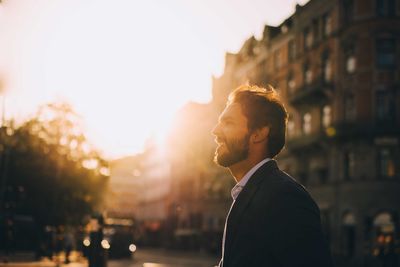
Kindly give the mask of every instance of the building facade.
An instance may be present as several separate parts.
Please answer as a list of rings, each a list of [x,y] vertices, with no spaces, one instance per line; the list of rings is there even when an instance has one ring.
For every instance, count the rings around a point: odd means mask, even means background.
[[[201,108],[191,107],[193,113],[205,114],[201,109],[210,111],[208,118],[196,116],[192,125],[180,124],[196,130],[191,134],[200,140],[202,136],[208,136],[219,113],[223,108],[228,94],[240,84],[247,83],[263,86],[270,83],[278,90],[289,112],[286,147],[278,158],[280,166],[306,186],[320,207],[323,226],[333,254],[350,257],[369,254],[379,255],[393,250],[400,237],[400,162],[399,158],[400,114],[400,74],[399,70],[400,56],[400,0],[312,0],[303,6],[296,5],[296,12],[277,27],[266,25],[261,39],[249,38],[237,54],[227,53],[224,73],[219,77],[213,79],[213,101]],[[214,145],[208,139],[202,143],[205,151],[191,157],[205,156],[203,171],[195,167],[174,177],[176,183],[180,183],[190,173],[190,177],[199,176],[199,182],[190,184],[196,188],[220,177],[228,181],[227,174],[216,170],[212,162]],[[219,197],[208,203],[205,197],[193,201],[198,203],[203,218],[198,229],[206,229],[209,210],[222,204],[221,208],[226,213],[230,203],[230,183],[226,182]],[[176,196],[175,202],[188,203]]]
[[[129,218],[134,220],[135,234],[135,242],[141,245],[159,246],[163,244],[164,230],[165,222],[167,218],[168,202],[168,198],[171,189],[170,178],[170,166],[161,147],[157,145],[154,140],[148,140],[145,151],[135,156],[122,158],[111,162],[110,193],[107,198],[108,201],[107,216],[113,218]]]

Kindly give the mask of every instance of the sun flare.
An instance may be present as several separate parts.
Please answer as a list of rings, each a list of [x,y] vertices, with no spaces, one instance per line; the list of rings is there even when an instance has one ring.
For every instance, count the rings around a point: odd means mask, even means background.
[[[225,1],[220,2],[210,1],[187,2],[178,0],[164,1],[159,0],[139,1],[120,0],[112,2],[104,0],[93,1],[65,0],[56,1],[46,0],[0,1],[0,73],[1,95],[6,91],[6,114],[18,118],[34,112],[38,105],[45,102],[66,101],[85,119],[87,137],[109,157],[118,157],[135,153],[143,149],[145,142],[150,136],[162,140],[168,131],[175,112],[188,101],[210,102],[212,74],[222,73],[225,51],[235,49],[256,30],[262,30],[266,15],[259,13],[261,3],[257,1],[250,5],[246,3]],[[238,9],[250,15],[253,20],[238,19]],[[280,0],[278,5],[293,7],[293,0]],[[273,11],[269,17],[279,21]],[[269,0],[269,4],[273,6],[279,1]],[[287,16],[285,11],[279,17]]]

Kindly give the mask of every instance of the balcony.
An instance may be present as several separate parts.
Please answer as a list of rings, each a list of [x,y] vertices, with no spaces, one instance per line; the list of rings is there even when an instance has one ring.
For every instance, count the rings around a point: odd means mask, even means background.
[[[322,104],[328,102],[331,92],[333,88],[333,84],[330,82],[326,82],[322,77],[318,77],[310,84],[304,85],[296,90],[296,91],[289,95],[288,99],[290,104],[295,107],[307,106],[311,105]]]
[[[329,133],[328,135],[327,131],[323,130],[308,134],[304,134],[290,138],[288,139],[286,147],[292,152],[304,152],[304,150],[308,150],[319,149],[323,147],[326,142],[329,138]]]
[[[395,137],[400,136],[400,125],[392,122],[383,123],[365,122],[352,122],[354,123],[347,122],[343,122],[337,124],[332,127],[333,131],[333,136],[335,139],[344,140],[348,139],[349,140],[363,138],[371,139],[382,136],[391,137],[391,136]]]
[[[358,122],[350,123],[341,122],[324,129],[308,134],[299,135],[288,139],[286,147],[292,152],[300,152],[317,150],[328,146],[332,144],[332,142],[348,142],[353,140],[366,139],[376,144],[396,144],[400,143],[399,135],[400,137],[400,125],[391,124],[379,125],[372,123],[364,123]]]

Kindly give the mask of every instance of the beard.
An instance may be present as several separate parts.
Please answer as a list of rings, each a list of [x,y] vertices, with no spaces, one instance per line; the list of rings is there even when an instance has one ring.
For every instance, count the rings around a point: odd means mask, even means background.
[[[223,144],[226,151],[218,153],[218,150],[221,149],[221,145],[216,149],[215,153],[214,162],[219,165],[223,167],[228,167],[246,159],[248,157],[249,147],[249,139],[250,135],[248,134],[241,139],[223,140]]]

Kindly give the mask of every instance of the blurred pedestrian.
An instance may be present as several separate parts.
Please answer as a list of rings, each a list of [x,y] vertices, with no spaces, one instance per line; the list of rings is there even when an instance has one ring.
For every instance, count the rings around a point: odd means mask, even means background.
[[[71,229],[67,229],[65,232],[64,239],[65,260],[66,265],[67,264],[70,263],[70,258],[69,260],[70,254],[71,252],[74,247],[75,243],[75,241],[73,233],[72,234]]]
[[[4,239],[5,246],[5,250],[4,252],[5,256],[3,260],[6,264],[8,262],[9,258],[14,252],[15,247],[14,230],[14,222],[12,218],[6,218],[5,223],[5,241]]]
[[[219,266],[228,267],[258,267],[263,266],[286,267],[332,267],[332,262],[329,250],[321,229],[320,215],[319,208],[304,187],[291,177],[279,169],[274,158],[281,150],[285,143],[286,122],[288,116],[285,107],[272,87],[263,88],[245,85],[240,87],[230,94],[226,107],[220,116],[217,124],[213,130],[218,146],[215,153],[215,159],[216,163],[229,169],[237,183],[232,190],[233,203],[227,217],[224,231],[222,249],[222,256]]]

